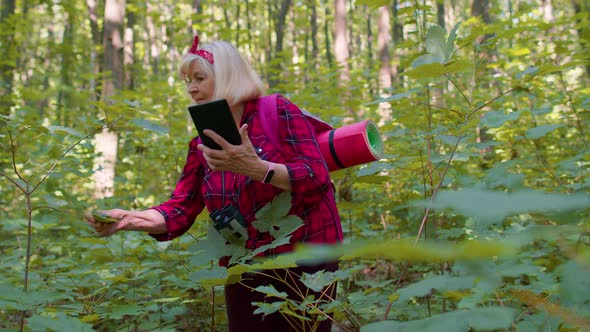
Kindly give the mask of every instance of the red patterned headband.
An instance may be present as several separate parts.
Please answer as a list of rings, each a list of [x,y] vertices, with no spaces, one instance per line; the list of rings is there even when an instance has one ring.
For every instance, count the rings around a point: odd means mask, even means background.
[[[198,35],[195,35],[192,46],[191,47],[189,51],[189,53],[191,53],[200,56],[209,62],[209,63],[214,64],[214,60],[213,55],[211,52],[201,49],[197,49],[199,43],[199,39]]]

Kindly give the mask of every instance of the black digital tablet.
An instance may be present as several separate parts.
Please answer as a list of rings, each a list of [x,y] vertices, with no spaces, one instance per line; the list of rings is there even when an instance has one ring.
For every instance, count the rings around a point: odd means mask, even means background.
[[[188,107],[189,112],[203,143],[210,148],[219,150],[222,148],[210,138],[203,133],[204,129],[209,129],[221,136],[232,145],[241,145],[241,138],[228,104],[225,99],[219,99],[206,103],[192,105]]]

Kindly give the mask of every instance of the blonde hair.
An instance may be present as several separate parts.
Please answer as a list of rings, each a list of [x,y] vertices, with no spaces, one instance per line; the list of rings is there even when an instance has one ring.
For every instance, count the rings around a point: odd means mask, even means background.
[[[200,56],[192,53],[187,53],[183,59],[180,68],[180,73],[182,77],[188,75],[190,66],[193,61],[198,61],[206,75],[213,75],[215,79],[215,84],[214,99],[226,98],[230,105],[233,105],[250,100],[255,99],[263,95],[265,90],[264,85],[260,77],[232,44],[224,41],[216,41],[206,44],[199,48],[213,53],[214,65]]]

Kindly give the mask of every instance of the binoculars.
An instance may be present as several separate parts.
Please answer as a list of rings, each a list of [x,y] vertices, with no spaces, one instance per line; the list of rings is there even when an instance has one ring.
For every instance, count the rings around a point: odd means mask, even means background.
[[[241,214],[238,208],[230,203],[220,210],[218,209],[210,213],[210,217],[214,224],[215,229],[228,241],[231,243],[243,245],[248,238],[247,225],[245,218]]]

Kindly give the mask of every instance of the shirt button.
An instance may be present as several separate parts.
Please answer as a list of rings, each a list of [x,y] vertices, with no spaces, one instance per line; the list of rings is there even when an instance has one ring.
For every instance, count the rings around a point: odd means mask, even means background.
[[[258,150],[257,150],[259,153],[262,152],[262,148],[258,148]]]
[[[312,173],[310,173],[309,176],[312,177],[315,175]]]

